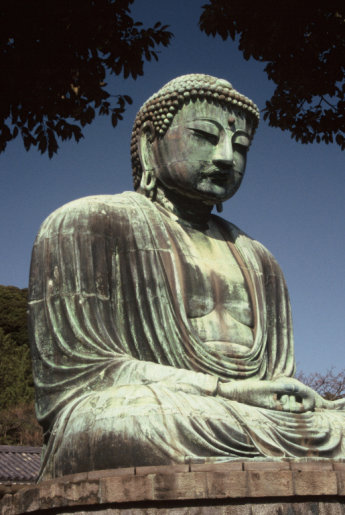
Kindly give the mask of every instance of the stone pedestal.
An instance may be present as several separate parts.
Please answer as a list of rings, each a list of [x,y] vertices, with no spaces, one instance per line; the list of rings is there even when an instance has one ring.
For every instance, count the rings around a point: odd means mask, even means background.
[[[295,514],[332,515],[345,514],[345,463],[326,460],[316,461],[234,461],[221,464],[200,464],[108,470],[77,474],[27,487],[12,495],[5,495],[0,504],[1,515],[16,515],[33,512],[38,515],[96,514],[100,515],[123,514],[129,515],[150,514],[170,515],[199,514],[233,514],[237,515],[262,514]]]

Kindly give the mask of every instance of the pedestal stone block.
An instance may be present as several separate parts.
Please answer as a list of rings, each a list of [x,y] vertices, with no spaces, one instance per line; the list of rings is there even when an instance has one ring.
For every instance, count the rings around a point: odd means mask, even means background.
[[[65,515],[69,514],[82,515],[90,514],[105,515],[166,515],[204,514],[265,515],[277,514],[284,515],[338,515],[345,514],[345,463],[324,461],[297,462],[283,461],[244,462],[238,461],[220,464],[202,464],[181,466],[147,467],[98,471],[67,476],[25,488],[14,494],[6,494],[0,503],[1,515],[20,515],[26,513],[32,513],[36,515]]]

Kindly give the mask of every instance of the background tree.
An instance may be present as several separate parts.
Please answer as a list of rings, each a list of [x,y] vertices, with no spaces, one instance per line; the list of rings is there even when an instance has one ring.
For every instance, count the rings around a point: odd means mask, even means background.
[[[295,377],[314,390],[327,400],[337,400],[345,397],[345,368],[337,373],[333,367],[324,373],[317,372],[306,374],[300,371]]]
[[[20,289],[14,286],[6,286],[0,285],[0,328],[3,330],[4,334],[10,336],[17,346],[25,345],[29,345],[27,326],[27,300],[28,288]]]
[[[266,102],[264,116],[271,126],[290,131],[292,138],[303,143],[318,142],[323,141],[327,143],[335,141],[343,150],[345,146],[345,3],[339,0],[327,2],[316,0],[312,3],[290,0],[286,2],[242,0],[238,2],[231,0],[209,0],[203,8],[199,23],[202,31],[209,35],[220,35],[224,41],[229,37],[233,40],[238,40],[239,48],[247,60],[251,57],[266,64],[265,69],[269,79],[274,81],[276,88],[271,99]]]
[[[0,373],[0,444],[17,445],[42,445],[42,431],[36,419],[34,405],[34,391],[27,325],[27,289],[20,289],[13,286],[0,286],[0,354],[1,358]]]
[[[26,149],[34,145],[43,153],[47,150],[50,158],[58,149],[57,138],[64,140],[73,138],[78,142],[82,136],[81,127],[91,123],[96,113],[110,116],[114,127],[122,117],[126,103],[132,103],[131,98],[124,94],[115,94],[107,90],[106,77],[110,74],[136,77],[143,74],[144,60],[157,59],[156,47],[160,44],[167,46],[172,35],[159,21],[151,28],[143,28],[141,23],[133,20],[130,14],[130,6],[134,0],[49,0],[13,0],[0,3],[0,58],[1,80],[0,115],[0,152],[4,150],[8,142],[21,135]]]
[[[22,403],[0,410],[0,445],[18,445],[41,446],[43,443],[42,429],[38,423],[35,415],[34,402],[32,401],[28,403]]]
[[[4,408],[21,403],[25,404],[34,400],[34,395],[31,360],[29,348],[27,345],[16,345],[15,341],[11,339],[10,335],[5,335],[0,328],[0,346],[1,356],[0,379],[0,406]]]

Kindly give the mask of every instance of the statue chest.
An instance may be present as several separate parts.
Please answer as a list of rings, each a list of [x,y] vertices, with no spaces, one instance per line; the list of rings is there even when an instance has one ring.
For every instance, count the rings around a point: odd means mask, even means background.
[[[188,227],[182,227],[180,231],[179,273],[187,316],[200,339],[210,346],[218,347],[223,350],[224,343],[242,346],[247,349],[253,345],[253,333],[254,317],[247,284],[239,264],[232,253],[228,244],[220,232],[214,225],[205,231],[201,231]]]

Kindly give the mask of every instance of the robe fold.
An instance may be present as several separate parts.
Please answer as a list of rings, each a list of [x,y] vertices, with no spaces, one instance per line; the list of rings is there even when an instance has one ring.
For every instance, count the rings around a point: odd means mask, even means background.
[[[282,273],[274,258],[262,245],[219,217],[213,217],[240,266],[250,292],[254,319],[254,342],[251,348],[237,356],[207,347],[194,331],[187,316],[178,271],[181,264],[181,243],[176,235],[176,222],[165,216],[161,209],[141,194],[127,192],[120,195],[87,197],[67,204],[50,215],[41,227],[33,249],[29,290],[30,331],[36,394],[36,411],[46,435],[41,477],[47,478],[96,469],[177,463],[193,460],[220,461],[238,457],[301,457],[306,456],[341,457],[345,455],[343,432],[345,412],[324,411],[299,415],[249,406],[217,396],[217,382],[249,379],[270,380],[282,376],[293,377],[294,369],[292,326],[288,294]]]

